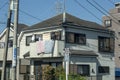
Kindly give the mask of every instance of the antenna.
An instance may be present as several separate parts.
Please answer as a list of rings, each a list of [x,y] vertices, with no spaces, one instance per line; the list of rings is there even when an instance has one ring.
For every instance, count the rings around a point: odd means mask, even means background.
[[[62,5],[62,3],[58,0],[57,0],[56,5],[56,13],[57,15],[61,13],[62,13],[62,8],[63,10]]]
[[[66,6],[65,1],[67,0],[64,0],[64,5],[63,16],[63,24],[66,20]]]

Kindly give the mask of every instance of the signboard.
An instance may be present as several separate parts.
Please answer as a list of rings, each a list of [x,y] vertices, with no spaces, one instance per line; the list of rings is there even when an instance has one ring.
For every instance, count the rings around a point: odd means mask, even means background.
[[[12,67],[15,67],[16,65],[17,53],[17,48],[14,48],[13,51],[13,56]]]

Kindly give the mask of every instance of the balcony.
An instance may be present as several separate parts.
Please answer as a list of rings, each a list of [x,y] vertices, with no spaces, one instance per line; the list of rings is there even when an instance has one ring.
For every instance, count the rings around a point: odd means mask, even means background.
[[[30,43],[30,46],[27,47],[27,50],[22,51],[23,54],[24,52],[23,57],[30,58],[38,58],[53,57],[59,57],[63,55],[64,43],[64,41],[54,40],[56,41],[52,41],[52,43],[47,43],[47,44],[42,42],[41,40],[41,42],[39,41]],[[49,41],[51,41],[50,39]]]

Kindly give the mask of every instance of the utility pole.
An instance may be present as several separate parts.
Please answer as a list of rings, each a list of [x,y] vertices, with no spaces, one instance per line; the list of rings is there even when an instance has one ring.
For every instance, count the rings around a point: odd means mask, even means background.
[[[8,49],[9,35],[10,30],[11,18],[12,13],[11,6],[12,0],[10,0],[9,8],[8,13],[7,26],[6,34],[5,43],[6,41],[5,46],[3,58],[3,64],[2,68],[3,66],[2,71],[2,75],[1,80],[6,80],[6,74],[5,76],[6,72],[6,65],[7,57]]]
[[[13,42],[13,53],[12,66],[12,80],[16,80],[16,78],[19,79],[16,77],[17,67],[16,69],[17,61],[17,54],[18,56],[17,51],[17,34],[18,20],[18,12],[19,4],[19,0],[14,0],[14,12],[15,10],[14,17],[14,34],[13,39],[14,37]]]
[[[65,67],[66,65],[65,70],[66,76],[66,80],[68,80],[69,72],[69,68],[70,56],[69,58],[70,53],[70,49],[69,48],[65,48],[65,53],[63,54],[65,54],[64,58],[65,62]]]

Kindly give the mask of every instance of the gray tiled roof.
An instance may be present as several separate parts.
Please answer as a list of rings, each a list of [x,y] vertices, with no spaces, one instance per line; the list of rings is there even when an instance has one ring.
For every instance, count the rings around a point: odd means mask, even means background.
[[[94,22],[84,20],[76,17],[67,13],[66,14],[66,23],[69,24],[76,25],[82,27],[92,28],[97,29],[102,29],[106,30],[106,28],[102,26],[101,25]],[[27,30],[35,29],[48,27],[57,26],[61,25],[63,22],[63,14],[60,14],[56,16],[41,22],[31,26],[32,27],[27,28]]]
[[[18,24],[18,34],[25,29],[29,27],[28,25],[22,24]]]

